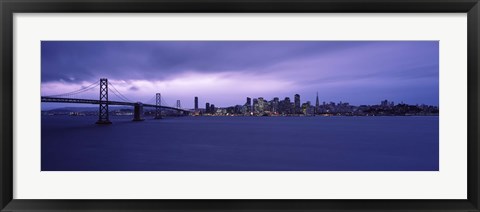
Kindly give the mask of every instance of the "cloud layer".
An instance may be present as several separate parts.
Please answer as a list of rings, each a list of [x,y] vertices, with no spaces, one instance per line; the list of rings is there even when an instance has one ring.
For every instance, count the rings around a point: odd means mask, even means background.
[[[439,44],[435,41],[249,41],[133,41],[126,42],[107,41],[43,41],[42,46],[42,95],[50,95],[72,91],[88,85],[105,76],[122,94],[135,101],[148,101],[156,92],[160,92],[172,105],[178,98],[184,107],[193,107],[193,96],[198,96],[202,105],[207,101],[220,106],[226,106],[245,103],[245,97],[283,98],[298,93],[302,96],[302,101],[313,101],[318,90],[321,101],[342,101],[354,104],[375,104],[384,99],[407,102],[413,104],[427,104],[438,105],[439,58],[438,53]],[[97,97],[97,91],[93,91],[88,95]]]

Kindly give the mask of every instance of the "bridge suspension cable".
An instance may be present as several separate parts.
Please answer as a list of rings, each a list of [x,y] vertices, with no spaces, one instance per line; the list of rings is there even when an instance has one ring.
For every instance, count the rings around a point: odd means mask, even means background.
[[[132,101],[119,92],[112,83],[108,82],[108,84],[114,89],[110,89],[111,92],[116,96],[122,100],[128,102],[134,102]]]
[[[121,96],[120,94],[115,92],[114,90],[110,90],[110,92],[114,94],[115,96],[119,98],[119,100],[126,102],[133,102],[131,101],[130,100],[123,97],[122,98],[122,94]]]
[[[162,105],[166,106],[173,107],[173,105],[171,105],[167,102],[163,96],[162,94],[161,99]]]
[[[62,97],[66,96],[70,97],[71,96],[80,94],[86,92],[95,88],[99,86],[99,81],[97,81],[87,86],[77,90],[70,92],[59,94],[51,95],[47,95],[45,96],[52,97]]]
[[[147,101],[144,102],[150,104],[155,104],[156,102],[156,95],[153,95],[152,98],[151,98]]]

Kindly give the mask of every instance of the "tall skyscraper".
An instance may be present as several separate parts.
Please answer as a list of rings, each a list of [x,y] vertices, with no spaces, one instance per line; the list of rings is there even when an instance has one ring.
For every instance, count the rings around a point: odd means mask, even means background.
[[[258,101],[255,97],[253,100],[253,104],[252,111],[254,113],[258,113],[259,112],[258,109]]]
[[[194,107],[196,113],[198,110],[198,97],[195,97],[194,100]]]
[[[208,113],[206,114],[210,113],[210,105],[207,101],[205,108],[205,113]]]
[[[216,109],[214,104],[211,104],[210,107],[210,113],[215,114],[216,113]]]
[[[284,102],[283,109],[282,107],[283,112],[287,114],[291,114],[293,111],[292,112],[293,107],[292,109],[292,104],[290,99],[289,97],[285,97]]]
[[[277,113],[278,113],[279,107],[279,99],[278,97],[274,97],[274,98],[272,102],[272,112]]]
[[[319,113],[319,105],[320,107],[318,93],[317,91],[316,96],[316,102],[315,109],[314,113],[317,114]]]
[[[249,97],[247,97],[245,105],[245,112],[248,113],[252,112],[252,107],[251,98]]]
[[[296,114],[300,113],[301,112],[300,103],[300,96],[299,94],[295,94],[294,99],[294,110]]]
[[[257,99],[258,103],[258,109],[255,109],[258,111],[256,112],[263,113],[265,110],[266,103],[263,97],[260,97]]]

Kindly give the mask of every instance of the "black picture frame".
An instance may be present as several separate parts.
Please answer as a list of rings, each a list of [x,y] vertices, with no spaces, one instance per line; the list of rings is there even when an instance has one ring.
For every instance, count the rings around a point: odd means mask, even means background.
[[[479,180],[479,118],[478,97],[480,88],[478,71],[480,62],[479,51],[479,19],[480,9],[479,0],[334,0],[190,0],[28,0],[0,0],[1,20],[0,30],[1,34],[1,55],[0,59],[1,69],[1,103],[0,114],[1,124],[0,133],[1,137],[0,148],[0,211],[7,211],[172,211],[308,211],[385,211],[389,210],[412,211],[480,211]],[[15,109],[13,102],[13,13],[83,13],[95,13],[139,12],[156,13],[191,12],[195,13],[210,12],[223,12],[234,13],[259,12],[276,13],[280,12],[295,13],[337,13],[341,12],[352,13],[420,13],[468,13],[468,22],[468,161],[468,198],[464,200],[279,200],[93,200],[23,200],[13,199],[13,159],[12,155],[13,133],[13,113]]]

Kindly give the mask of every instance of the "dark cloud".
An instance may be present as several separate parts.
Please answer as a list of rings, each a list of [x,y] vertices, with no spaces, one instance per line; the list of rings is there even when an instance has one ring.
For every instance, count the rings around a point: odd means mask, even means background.
[[[66,82],[87,84],[103,77],[119,81],[139,80],[165,82],[164,90],[173,87],[170,93],[180,90],[176,97],[181,94],[190,101],[193,95],[201,95],[213,99],[214,92],[225,91],[220,94],[216,93],[216,102],[221,103],[223,97],[225,105],[238,103],[236,99],[242,99],[247,95],[253,97],[257,95],[270,95],[262,84],[267,84],[272,88],[278,83],[284,83],[293,86],[272,91],[271,95],[286,96],[296,92],[314,94],[319,90],[324,97],[334,99],[338,97],[347,100],[362,98],[366,103],[389,97],[401,100],[417,100],[421,103],[438,104],[439,56],[439,43],[435,41],[43,41],[41,51],[42,83]],[[137,95],[142,92],[154,92],[143,88],[144,84],[131,85],[125,85],[126,91],[131,91]],[[253,81],[258,84],[258,93],[239,93],[252,87]],[[222,84],[212,81],[212,83],[203,83],[212,79],[221,80]],[[239,97],[228,96],[235,90]],[[160,89],[154,85],[149,89]],[[206,93],[198,93],[199,89]]]
[[[131,42],[75,41],[43,41],[42,46],[42,82],[67,80],[74,76],[76,80],[90,80],[102,77],[112,77],[126,79],[163,79],[176,74],[187,71],[210,72],[235,71],[259,71],[260,68],[269,66],[276,63],[308,56],[330,53],[344,49],[367,44],[368,42],[297,42],[272,41],[268,42],[262,41],[242,41],[238,42],[224,41],[216,41],[212,42],[198,41]]]
[[[131,91],[138,91],[139,89],[139,88],[135,86],[132,86],[128,89]]]

